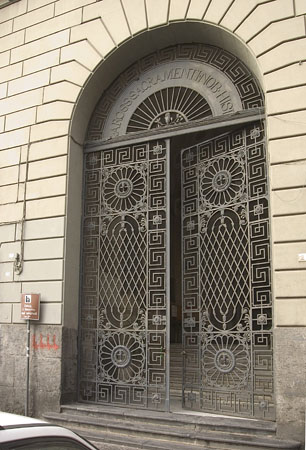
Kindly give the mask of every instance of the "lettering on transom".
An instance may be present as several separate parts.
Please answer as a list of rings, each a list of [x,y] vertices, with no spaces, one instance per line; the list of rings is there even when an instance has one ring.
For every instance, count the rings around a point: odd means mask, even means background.
[[[180,64],[174,63],[158,67],[143,73],[139,79],[131,83],[115,103],[109,119],[109,126],[112,137],[124,134],[126,130],[127,123],[132,114],[145,98],[165,88],[173,86],[182,87],[189,87],[203,96],[211,107],[215,115],[224,115],[229,114],[241,109],[239,94],[231,81],[221,71],[206,64],[197,63],[192,65],[189,61],[182,61]]]

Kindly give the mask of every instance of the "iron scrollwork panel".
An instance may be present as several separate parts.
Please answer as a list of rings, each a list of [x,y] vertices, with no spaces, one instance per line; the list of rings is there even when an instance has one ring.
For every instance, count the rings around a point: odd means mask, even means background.
[[[273,365],[272,352],[273,346],[268,195],[264,132],[262,124],[253,124],[239,131],[232,132],[182,151],[183,281],[183,332],[184,354],[183,402],[187,408],[258,418],[273,419],[275,414],[273,390]]]
[[[81,348],[80,398],[84,401],[147,408],[165,408],[168,400],[167,387],[168,377],[166,360],[168,307],[167,283],[168,227],[167,211],[168,155],[167,140],[89,153],[85,157],[85,191],[83,233],[83,258],[81,314]]]

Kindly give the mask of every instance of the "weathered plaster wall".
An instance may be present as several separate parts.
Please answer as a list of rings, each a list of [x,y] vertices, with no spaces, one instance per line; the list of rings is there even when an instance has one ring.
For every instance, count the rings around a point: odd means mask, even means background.
[[[276,338],[276,365],[277,389],[283,399],[279,420],[285,420],[286,401],[292,401],[287,387],[281,341],[282,331],[290,340],[290,329],[306,326],[306,262],[298,262],[297,255],[306,251],[306,65],[305,0],[101,0],[21,0],[0,10],[0,284],[0,329],[3,336],[13,325],[15,340],[25,327],[20,319],[20,293],[29,291],[42,293],[41,325],[64,326],[70,329],[77,329],[80,219],[81,199],[82,145],[89,117],[101,92],[119,72],[135,59],[151,51],[184,39],[215,43],[237,54],[259,77],[266,92],[267,122],[270,163],[275,310]],[[18,276],[13,269],[13,254],[22,253],[21,237],[24,238],[24,271]],[[295,345],[295,351],[300,353],[299,361],[303,366],[304,332]],[[6,389],[8,377],[0,376],[0,385]],[[304,375],[297,369],[296,378],[304,381]],[[302,422],[304,413],[299,409],[297,421]],[[38,350],[32,347],[34,358]],[[56,377],[59,388],[61,377]],[[25,354],[20,346],[19,355]]]
[[[37,325],[32,323],[31,328],[30,384],[29,395],[29,413],[37,415],[44,411],[46,406],[50,410],[57,409],[61,396],[61,387],[62,343],[62,327],[58,326],[42,325]],[[2,411],[12,411],[23,415],[25,411],[26,387],[26,354],[27,332],[26,327],[19,325],[13,326],[6,324],[2,324],[0,330],[0,371],[1,375],[0,384],[0,405]]]

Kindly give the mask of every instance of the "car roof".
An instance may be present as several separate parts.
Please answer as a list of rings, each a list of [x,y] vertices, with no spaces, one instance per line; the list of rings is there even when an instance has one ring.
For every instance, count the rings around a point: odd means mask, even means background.
[[[5,444],[30,439],[48,439],[52,438],[59,439],[72,439],[76,442],[83,445],[84,448],[93,449],[91,450],[97,449],[94,445],[89,442],[69,429],[58,426],[42,420],[13,414],[0,411],[0,449],[4,443]]]
[[[37,425],[42,424],[40,425],[46,424],[48,423],[41,420],[23,416],[13,414],[4,412],[0,412],[0,429],[7,428],[7,427],[12,428],[12,427],[29,426]]]

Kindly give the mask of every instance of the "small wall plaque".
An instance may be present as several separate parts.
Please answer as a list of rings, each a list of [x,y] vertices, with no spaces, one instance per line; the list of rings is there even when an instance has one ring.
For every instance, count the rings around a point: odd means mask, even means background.
[[[40,304],[40,294],[36,294],[30,293],[32,294],[22,294],[21,297],[21,319],[26,320],[39,320]]]

